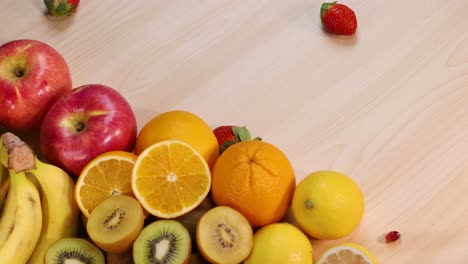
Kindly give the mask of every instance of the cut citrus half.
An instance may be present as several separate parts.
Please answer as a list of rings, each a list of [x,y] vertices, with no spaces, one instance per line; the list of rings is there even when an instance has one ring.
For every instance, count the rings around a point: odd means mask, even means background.
[[[176,140],[166,140],[154,144],[145,149],[138,157],[132,173],[132,188],[135,196],[149,213],[160,218],[172,218],[183,215],[198,206],[208,194],[211,184],[211,173],[206,161],[195,149],[186,143]]]
[[[325,251],[319,259],[317,264],[339,264],[343,263],[352,264],[377,264],[377,262],[373,255],[366,249],[359,245],[354,243],[345,243],[332,247]]]
[[[123,151],[108,151],[97,156],[84,167],[77,180],[75,187],[75,199],[79,208],[87,218],[91,212],[96,206],[109,197],[119,195],[126,195],[134,197],[131,185],[131,177],[133,168],[136,162],[137,156],[131,153]]]

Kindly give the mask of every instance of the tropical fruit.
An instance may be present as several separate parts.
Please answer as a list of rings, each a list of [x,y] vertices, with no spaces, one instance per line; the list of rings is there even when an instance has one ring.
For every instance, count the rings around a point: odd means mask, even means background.
[[[84,239],[80,238],[64,238],[57,241],[50,246],[47,251],[45,256],[44,263],[47,264],[78,263],[95,264],[105,264],[105,259],[103,253],[95,246],[91,243]]]
[[[288,223],[275,223],[263,227],[256,231],[254,237],[254,246],[251,253],[243,264],[272,263],[310,264],[313,263],[313,251],[312,246],[307,236],[303,232],[293,225]]]
[[[143,126],[137,137],[134,153],[138,155],[143,152],[146,148],[155,143],[167,140],[180,140],[190,145],[199,152],[211,168],[214,164],[219,155],[219,146],[216,138],[210,127],[198,116],[190,112],[178,110],[165,112],[155,117]]]
[[[215,205],[211,198],[209,196],[204,199],[202,203],[195,208],[189,212],[181,216],[175,218],[173,219],[181,223],[189,232],[190,236],[192,240],[192,244],[196,249],[196,230],[197,224],[201,218],[208,210],[212,209]]]
[[[197,246],[202,256],[211,263],[217,263],[234,264],[241,263],[249,254],[253,246],[253,230],[246,218],[239,212],[227,206],[219,206],[211,209],[204,214],[198,222],[196,232]]]
[[[211,189],[213,201],[217,204],[231,207],[242,213],[248,220],[251,225],[255,228],[276,222],[282,219],[290,205],[295,187],[295,177],[293,169],[288,159],[283,152],[273,145],[264,141],[253,140],[249,141],[243,141],[230,146],[218,159],[213,169],[212,189]]]
[[[134,196],[131,185],[131,180],[132,172],[137,156],[131,153],[123,151],[111,151],[100,154],[92,160],[84,167],[77,180],[75,187],[75,199],[78,206],[83,214],[88,217],[94,208],[104,200],[112,196],[123,195]]]
[[[141,232],[134,243],[133,248],[133,258],[135,263],[142,264],[164,263],[165,264],[177,264],[188,263],[191,253],[191,241],[190,236],[186,228],[178,222],[174,220],[156,220],[156,221],[146,226]]]
[[[100,248],[107,252],[114,253],[122,253],[126,251],[130,248],[143,227],[144,219],[143,210],[138,201],[134,198],[127,196],[112,196],[99,204],[91,213],[88,219],[86,227],[89,236],[94,243]]]
[[[299,227],[308,234],[318,239],[338,239],[348,235],[356,229],[360,222],[364,212],[364,197],[358,185],[349,177],[341,173],[333,171],[320,171],[310,174],[300,181],[294,193],[292,204],[292,213]]]
[[[373,255],[366,249],[358,244],[352,243],[344,243],[339,245],[331,247],[322,254],[316,264],[340,264],[344,263],[349,264],[377,264],[377,262]]]
[[[188,144],[177,140],[166,140],[154,144],[145,149],[138,157],[132,173],[132,188],[135,195],[144,208],[153,215],[162,218],[174,218],[182,215],[192,210],[199,205],[207,196],[209,192],[211,183],[211,175],[210,170],[206,162],[200,154],[192,147]]]

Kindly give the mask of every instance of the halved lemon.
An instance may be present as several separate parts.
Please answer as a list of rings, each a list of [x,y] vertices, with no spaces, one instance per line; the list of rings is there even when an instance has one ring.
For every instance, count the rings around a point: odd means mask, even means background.
[[[145,149],[138,157],[132,173],[132,188],[136,198],[140,201],[141,205],[152,215],[162,218],[172,218],[183,215],[198,206],[208,194],[211,186],[211,175],[209,167],[204,158],[192,147],[188,144],[178,140],[166,140],[154,144]]]
[[[131,178],[133,168],[138,157],[130,152],[120,151],[108,151],[97,156],[84,167],[77,180],[75,187],[75,199],[78,206],[84,215],[88,217],[92,210],[99,204],[106,199],[112,196],[123,195],[134,197],[131,185]]]
[[[377,262],[373,255],[366,249],[358,244],[352,243],[345,243],[332,247],[325,251],[319,259],[317,264],[340,264],[344,263],[351,264],[377,264]]]

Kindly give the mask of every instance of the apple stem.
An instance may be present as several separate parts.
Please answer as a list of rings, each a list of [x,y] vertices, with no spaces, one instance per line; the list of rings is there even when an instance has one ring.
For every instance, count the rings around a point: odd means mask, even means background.
[[[85,125],[84,123],[80,121],[76,121],[74,125],[76,131],[80,132],[84,130],[85,129]]]
[[[313,208],[313,204],[311,200],[307,199],[309,200],[306,200],[304,204],[306,208],[311,209],[309,208]]]
[[[22,78],[24,76],[25,72],[26,71],[22,68],[18,66],[19,67],[15,67],[14,72],[15,76],[18,78]]]

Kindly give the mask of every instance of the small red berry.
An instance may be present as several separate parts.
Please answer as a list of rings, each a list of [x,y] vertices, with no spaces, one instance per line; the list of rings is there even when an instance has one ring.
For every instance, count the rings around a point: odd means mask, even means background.
[[[44,0],[44,3],[46,6],[50,15],[57,16],[66,16],[70,15],[75,12],[79,4],[80,0]]]
[[[340,4],[335,1],[333,2],[327,2],[323,3],[320,10],[321,20],[324,27],[326,31],[339,35],[351,35],[355,34],[357,27],[357,19],[355,14],[353,10],[344,4]]]
[[[387,242],[387,243],[392,242],[393,242],[399,239],[401,235],[398,231],[390,231],[390,233],[389,231],[385,237]]]

